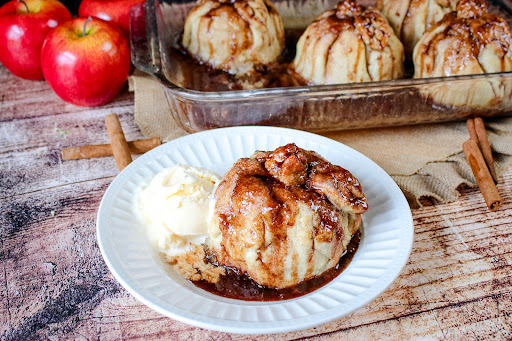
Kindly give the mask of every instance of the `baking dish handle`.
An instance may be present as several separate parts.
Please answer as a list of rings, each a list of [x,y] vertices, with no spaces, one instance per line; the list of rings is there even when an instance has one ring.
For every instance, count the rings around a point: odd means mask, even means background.
[[[158,38],[155,16],[155,0],[148,0],[148,1],[140,3],[132,7],[130,13],[130,36],[131,58],[133,64],[141,70],[151,75],[158,76],[161,67]]]

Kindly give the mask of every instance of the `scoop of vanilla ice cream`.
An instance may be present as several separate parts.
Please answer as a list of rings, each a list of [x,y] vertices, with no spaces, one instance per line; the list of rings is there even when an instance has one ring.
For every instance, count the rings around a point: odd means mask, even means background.
[[[255,67],[268,64],[277,61],[284,47],[284,28],[279,14],[269,0],[199,0],[187,17],[184,28],[182,43],[189,53],[202,62],[208,63],[215,68],[220,69],[236,75],[243,75],[253,71]]]
[[[178,165],[164,170],[157,174],[141,192],[139,198],[139,203],[141,212],[148,222],[148,235],[151,242],[159,251],[169,255],[173,255],[189,250],[191,244],[199,244],[203,243],[208,233],[208,227],[207,220],[214,187],[219,180],[217,175],[204,169],[183,165]]]
[[[314,84],[335,84],[389,80],[403,77],[404,71],[403,64],[404,56],[402,44],[396,36],[386,19],[375,8],[359,6],[354,0],[339,1],[337,8],[323,12],[314,22],[310,24],[297,43],[297,51],[293,64],[294,70],[306,80]]]

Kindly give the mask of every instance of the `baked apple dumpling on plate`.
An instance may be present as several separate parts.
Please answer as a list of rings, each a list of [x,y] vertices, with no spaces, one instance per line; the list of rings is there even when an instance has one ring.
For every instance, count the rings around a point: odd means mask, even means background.
[[[359,182],[350,172],[339,166],[333,165],[314,152],[301,149],[294,144],[289,144],[272,151],[258,151],[249,158],[240,158],[223,177],[215,193],[216,204],[209,228],[209,238],[206,243],[207,248],[220,265],[236,268],[240,273],[246,273],[260,285],[273,288],[286,288],[320,275],[337,264],[351,239],[361,225],[361,214],[369,208]]]

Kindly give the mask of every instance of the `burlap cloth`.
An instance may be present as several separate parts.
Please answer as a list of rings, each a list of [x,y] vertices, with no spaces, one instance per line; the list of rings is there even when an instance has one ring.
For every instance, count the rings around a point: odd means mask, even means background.
[[[351,147],[372,159],[390,175],[402,190],[413,208],[421,206],[420,198],[429,197],[441,202],[450,202],[456,200],[460,195],[457,189],[461,184],[476,186],[476,181],[462,151],[462,143],[469,138],[465,122],[448,123],[337,132],[321,134]],[[130,90],[135,92],[135,122],[147,137],[159,137],[165,142],[189,134],[174,122],[161,85],[153,78],[137,70],[129,79]],[[486,119],[488,137],[493,149],[498,176],[505,171],[512,161],[512,117],[497,119]]]

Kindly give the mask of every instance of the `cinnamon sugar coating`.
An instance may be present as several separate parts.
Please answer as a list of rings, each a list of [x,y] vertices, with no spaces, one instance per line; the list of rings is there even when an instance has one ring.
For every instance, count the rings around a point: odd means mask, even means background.
[[[445,14],[455,10],[459,0],[377,0],[376,6],[387,19],[392,27],[395,33],[404,45],[405,55],[407,59],[411,59],[414,47],[426,30],[432,25],[441,20]]]
[[[209,232],[208,248],[220,264],[236,268],[248,274],[260,285],[276,288],[288,287],[318,275],[336,265],[354,233],[360,227],[361,215],[368,207],[360,183],[345,169],[331,164],[316,153],[301,149],[292,143],[270,152],[257,152],[249,158],[239,159],[222,179],[215,194],[216,202],[214,215]]]
[[[202,62],[235,75],[244,75],[249,74],[257,68],[277,61],[281,54],[284,47],[284,28],[279,14],[269,0],[199,0],[188,15],[185,23],[182,44],[193,57]]]
[[[345,0],[338,3],[336,8],[324,12],[312,23],[308,27],[297,43],[297,53],[293,63],[295,71],[313,84],[334,84],[358,82],[389,80],[403,77],[403,63],[404,57],[402,44],[396,36],[388,22],[375,8],[359,6],[354,0]]]
[[[484,0],[463,0],[457,4],[457,10],[444,16],[443,20],[433,25],[418,42],[415,48],[413,57],[415,68],[414,78],[435,77],[487,73],[512,71],[512,53],[510,49],[512,38],[509,26],[504,19],[492,14],[487,13],[486,5]]]

